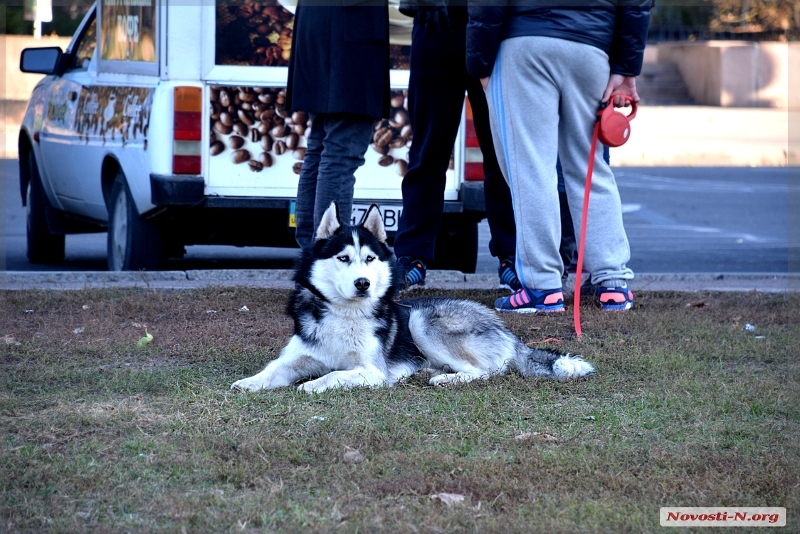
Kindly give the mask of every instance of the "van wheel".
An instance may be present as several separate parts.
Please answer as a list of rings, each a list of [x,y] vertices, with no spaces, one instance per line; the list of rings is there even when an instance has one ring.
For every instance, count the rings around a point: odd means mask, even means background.
[[[456,270],[465,273],[474,273],[477,265],[478,245],[478,222],[450,219],[446,215],[436,241],[434,268],[441,270]]]
[[[124,174],[120,171],[117,175],[111,190],[107,246],[108,254],[108,270],[113,271],[138,270],[158,270],[161,266],[163,259],[163,240],[159,229],[150,222],[140,217],[130,194]]]
[[[65,255],[65,234],[51,234],[47,222],[46,213],[50,206],[42,185],[34,155],[32,151],[28,156],[28,162],[30,174],[30,179],[27,186],[26,198],[27,240],[27,258],[31,263],[40,264],[58,263],[63,262]]]

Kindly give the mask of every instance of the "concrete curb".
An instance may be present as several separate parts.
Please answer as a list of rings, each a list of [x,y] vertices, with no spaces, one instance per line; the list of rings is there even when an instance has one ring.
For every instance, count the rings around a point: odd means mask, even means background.
[[[189,289],[209,287],[293,288],[292,270],[190,270],[183,271],[127,272],[20,272],[8,271],[0,273],[0,290],[73,290],[107,288],[176,289]],[[638,274],[630,284],[632,290],[659,291],[751,291],[775,293],[800,292],[800,273],[722,273],[718,274],[698,273],[683,274]],[[435,289],[498,289],[497,275],[491,274],[466,274],[456,271],[429,271],[425,287]],[[569,278],[564,286],[570,288],[574,286],[574,278]]]

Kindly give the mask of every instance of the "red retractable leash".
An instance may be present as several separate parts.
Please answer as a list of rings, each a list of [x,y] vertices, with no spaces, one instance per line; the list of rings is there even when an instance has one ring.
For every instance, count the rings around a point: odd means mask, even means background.
[[[586,225],[588,214],[589,200],[596,149],[598,138],[605,146],[616,147],[623,145],[630,137],[630,121],[636,116],[637,104],[628,95],[612,95],[608,102],[601,104],[596,115],[596,121],[592,138],[588,163],[584,196],[580,237],[576,273],[574,296],[574,320],[576,333],[579,339],[582,335],[580,320],[580,288],[582,280],[582,273]],[[632,112],[627,116],[615,110],[612,101],[615,96],[624,97],[632,106]]]

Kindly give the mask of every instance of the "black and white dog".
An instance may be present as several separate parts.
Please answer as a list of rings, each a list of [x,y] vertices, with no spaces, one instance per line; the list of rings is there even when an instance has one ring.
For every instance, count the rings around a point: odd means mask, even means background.
[[[423,298],[394,301],[404,282],[403,272],[398,272],[396,260],[386,243],[386,234],[379,210],[373,205],[360,226],[348,226],[341,223],[335,202],[327,210],[317,231],[314,248],[304,254],[294,279],[298,287],[291,296],[288,309],[294,320],[295,332],[280,356],[259,373],[233,383],[232,388],[254,391],[289,386],[302,379],[315,378],[300,385],[300,391],[319,392],[338,387],[390,386],[422,369],[432,373],[431,385],[455,384],[514,371],[526,377],[539,376],[560,379],[581,377],[594,373],[594,366],[580,358],[528,347],[513,335],[493,311],[475,302],[449,298]]]

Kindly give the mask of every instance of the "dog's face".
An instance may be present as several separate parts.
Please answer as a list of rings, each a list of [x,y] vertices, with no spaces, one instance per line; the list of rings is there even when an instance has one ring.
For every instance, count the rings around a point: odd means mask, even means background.
[[[370,302],[383,297],[392,286],[392,256],[386,244],[386,233],[379,210],[373,205],[367,213],[363,224],[356,226],[343,226],[339,220],[337,204],[332,203],[325,213],[317,230],[313,261],[310,266],[309,280],[328,300],[356,307],[361,307]]]

